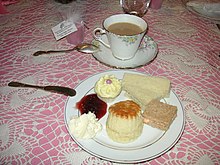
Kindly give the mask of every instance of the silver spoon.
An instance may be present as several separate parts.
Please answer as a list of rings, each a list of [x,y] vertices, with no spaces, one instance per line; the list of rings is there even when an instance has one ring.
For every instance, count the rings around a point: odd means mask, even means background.
[[[74,89],[66,87],[58,86],[40,86],[27,84],[18,82],[16,82],[13,81],[9,83],[8,86],[13,87],[26,87],[40,89],[47,91],[53,92],[56,93],[63,94],[67,96],[74,96],[76,95],[76,91]]]
[[[95,45],[88,43],[83,43],[81,44],[80,44],[71,49],[65,50],[54,50],[42,51],[38,51],[33,54],[33,56],[38,56],[44,54],[54,53],[65,52],[69,52],[75,50],[80,51],[78,52],[89,53],[93,53],[98,51],[99,49],[100,48]]]

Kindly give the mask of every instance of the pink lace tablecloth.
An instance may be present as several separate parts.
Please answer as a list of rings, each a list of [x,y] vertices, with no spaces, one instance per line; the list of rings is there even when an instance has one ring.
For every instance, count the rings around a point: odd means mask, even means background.
[[[50,29],[62,20],[59,10],[63,5],[51,0],[44,1],[40,0],[22,0],[15,4],[7,6],[7,14],[0,15],[0,115],[0,164],[104,164],[108,165],[117,163],[106,161],[87,153],[74,142],[67,131],[64,120],[64,110],[68,97],[61,95],[34,89],[7,87],[8,83],[13,80],[40,85],[59,85],[73,88],[87,78],[97,73],[108,70],[116,70],[100,63],[94,59],[92,55],[77,52],[63,53],[35,57],[31,54],[38,50],[71,48],[72,46],[64,39],[56,41]],[[150,9],[144,17],[149,26],[148,34],[158,44],[159,52],[155,60],[146,66],[133,69],[137,71],[156,76],[167,76],[171,81],[173,90],[178,96],[182,103],[186,116],[185,130],[176,145],[164,154],[153,160],[139,163],[144,165],[153,164],[220,164],[220,56],[220,32],[215,23],[187,11],[180,0],[165,0],[161,9],[157,10]],[[103,19],[110,15],[123,12],[118,1],[98,0],[82,0],[77,2],[78,7],[83,13],[83,18],[89,28],[86,32],[85,41],[92,42],[92,30],[96,27],[100,27]]]

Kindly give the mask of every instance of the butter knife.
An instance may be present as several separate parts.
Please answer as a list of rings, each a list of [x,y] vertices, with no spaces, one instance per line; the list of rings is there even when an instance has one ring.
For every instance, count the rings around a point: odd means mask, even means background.
[[[39,89],[47,91],[56,93],[63,94],[67,96],[74,96],[76,95],[76,91],[73,89],[67,87],[57,86],[44,86],[32,85],[19,82],[11,81],[13,82],[8,83],[8,86],[13,87],[25,87]]]

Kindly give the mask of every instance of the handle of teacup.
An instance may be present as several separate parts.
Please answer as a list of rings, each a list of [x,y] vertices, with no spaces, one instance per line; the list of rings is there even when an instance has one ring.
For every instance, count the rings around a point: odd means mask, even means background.
[[[96,40],[100,42],[105,46],[109,48],[110,48],[110,45],[106,43],[101,39],[101,35],[106,34],[106,31],[104,29],[100,28],[95,28],[93,31],[93,35],[95,39]],[[98,34],[100,35],[97,35]]]

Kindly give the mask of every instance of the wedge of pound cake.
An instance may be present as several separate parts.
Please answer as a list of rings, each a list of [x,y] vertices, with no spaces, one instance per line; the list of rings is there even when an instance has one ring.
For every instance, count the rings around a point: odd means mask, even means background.
[[[155,99],[159,100],[162,98],[169,97],[170,93],[171,83],[169,79],[164,77],[149,76],[138,74],[129,73],[125,73],[122,80],[122,89],[127,93],[130,98],[142,106],[144,106],[148,104],[151,101]]]

